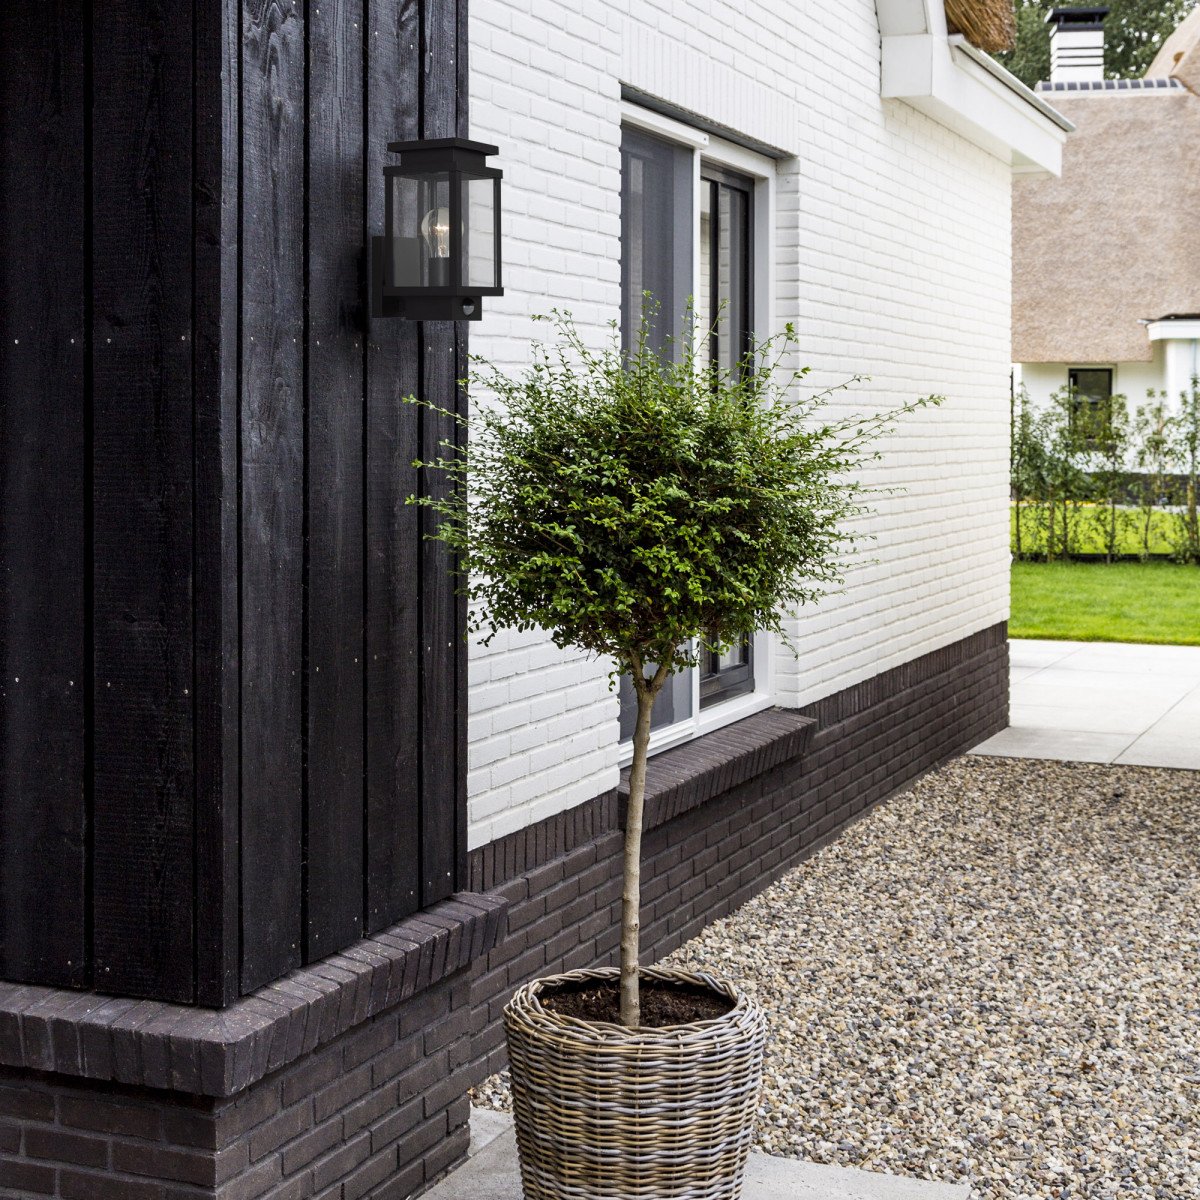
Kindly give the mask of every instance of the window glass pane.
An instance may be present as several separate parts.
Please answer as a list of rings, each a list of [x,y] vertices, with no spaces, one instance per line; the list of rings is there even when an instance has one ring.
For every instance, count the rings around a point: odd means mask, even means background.
[[[667,681],[655,702],[651,723],[652,731],[692,717],[692,671],[676,673]],[[627,676],[622,676],[620,680],[620,740],[624,742],[632,739],[635,730],[637,711],[637,699],[631,682]]]
[[[684,307],[691,290],[692,218],[692,153],[687,149],[627,128],[622,131],[622,303],[621,326],[623,345],[628,349],[636,340],[647,291],[658,304],[658,313],[652,317],[651,346],[662,352],[680,335]]]
[[[702,709],[716,703],[753,692],[755,684],[754,677],[753,643],[750,638],[746,638],[723,654],[706,652],[700,679],[700,705]]]
[[[463,256],[463,278],[467,286],[487,288],[498,286],[496,275],[495,214],[495,181],[490,178],[469,178],[465,180],[467,214],[464,233]]]
[[[621,340],[626,351],[636,343],[647,291],[651,294],[659,309],[651,317],[650,346],[661,353],[679,344],[685,305],[692,292],[693,204],[693,151],[630,128],[622,129],[621,256],[622,307],[621,312]],[[686,672],[672,676],[657,698],[651,727],[658,729],[692,717],[692,673]],[[620,680],[620,739],[631,740],[636,722],[636,695],[628,678]]]
[[[718,361],[722,369],[729,370],[743,357],[749,341],[748,298],[749,250],[746,224],[748,209],[745,192],[722,185],[719,189],[719,236],[717,280],[719,303],[722,315],[718,328]]]
[[[1112,369],[1070,369],[1069,374],[1069,384],[1071,393],[1069,415],[1071,434],[1082,442],[1090,444],[1103,435],[1105,426],[1110,418],[1110,404],[1112,393]]]
[[[1070,372],[1070,386],[1083,397],[1096,401],[1107,400],[1111,397],[1112,383],[1112,373],[1110,369],[1075,369]]]
[[[696,288],[696,312],[697,328],[702,338],[697,350],[702,366],[710,366],[717,360],[717,340],[714,324],[717,318],[717,291],[714,281],[714,272],[717,255],[717,238],[718,228],[713,215],[717,208],[716,194],[718,185],[710,180],[701,180],[701,192],[699,241],[699,277]]]

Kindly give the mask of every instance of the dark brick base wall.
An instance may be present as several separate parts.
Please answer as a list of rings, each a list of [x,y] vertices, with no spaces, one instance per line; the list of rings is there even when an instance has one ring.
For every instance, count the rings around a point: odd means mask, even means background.
[[[470,974],[462,971],[409,1001],[351,1030],[301,1061],[255,1083],[233,1100],[189,1098],[177,1093],[0,1068],[0,1198],[59,1196],[65,1200],[294,1200],[313,1196],[326,1200],[404,1200],[440,1174],[467,1150]]]
[[[1008,724],[1008,654],[1006,626],[1001,624],[826,698],[802,711],[818,723],[806,751],[648,832],[644,839],[642,941],[645,961],[659,959],[762,890],[873,805],[940,762],[975,745]],[[506,1065],[500,1014],[512,989],[535,976],[617,962],[622,838],[616,796],[608,796],[474,852],[471,864],[473,886],[494,888],[510,902],[508,937],[477,966],[472,1003],[476,1078],[482,1078]]]

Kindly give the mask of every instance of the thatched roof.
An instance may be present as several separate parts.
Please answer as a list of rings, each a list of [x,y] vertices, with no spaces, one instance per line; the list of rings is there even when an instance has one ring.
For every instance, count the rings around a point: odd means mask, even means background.
[[[1016,362],[1110,362],[1148,360],[1152,352],[1142,320],[1172,313],[1200,312],[1200,219],[1200,99],[1182,87],[1140,92],[1055,93],[1054,105],[1078,127],[1064,146],[1062,178],[1035,176],[1015,178],[1013,201],[1013,357]]]
[[[1175,78],[1200,96],[1200,6],[1188,15],[1165,41],[1146,73],[1145,78]]]
[[[975,46],[988,53],[1011,50],[1014,45],[1016,32],[1013,0],[945,0],[945,12],[950,33],[961,33]]]

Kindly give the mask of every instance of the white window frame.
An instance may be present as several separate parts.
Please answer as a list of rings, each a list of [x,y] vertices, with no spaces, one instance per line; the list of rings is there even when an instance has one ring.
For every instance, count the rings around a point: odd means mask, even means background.
[[[692,149],[693,185],[692,290],[700,273],[701,171],[705,161],[753,179],[753,332],[757,341],[764,341],[775,333],[776,266],[773,252],[776,209],[776,164],[773,159],[624,100],[621,105],[622,124]],[[753,638],[755,691],[700,709],[700,668],[692,669],[692,715],[651,732],[650,755],[686,742],[761,711],[775,704],[775,638],[761,630]],[[632,741],[619,744],[619,763],[624,767],[633,759]]]

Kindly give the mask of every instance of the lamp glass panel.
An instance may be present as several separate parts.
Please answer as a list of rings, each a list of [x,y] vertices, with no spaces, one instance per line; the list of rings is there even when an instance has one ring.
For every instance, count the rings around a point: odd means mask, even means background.
[[[491,177],[478,177],[466,176],[463,180],[465,223],[463,246],[463,278],[467,287],[493,288],[499,286],[496,250],[495,180]]]
[[[450,181],[448,171],[435,173],[392,176],[392,220],[391,239],[392,261],[392,285],[401,288],[446,286],[449,282],[451,244],[449,212]]]

